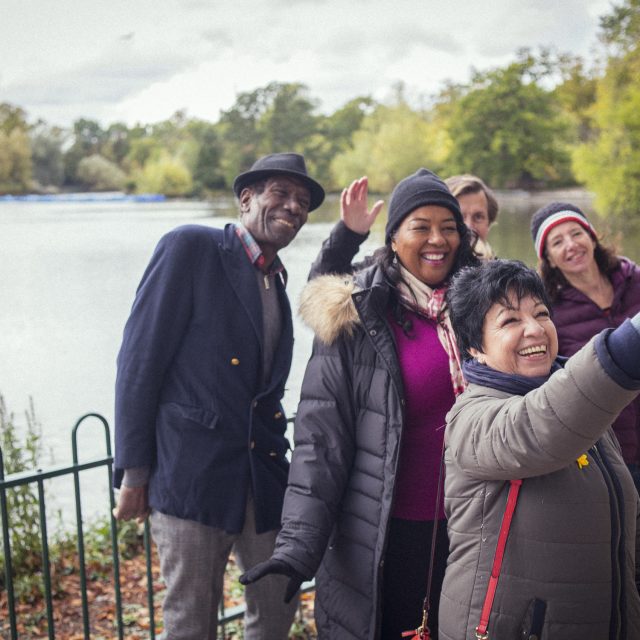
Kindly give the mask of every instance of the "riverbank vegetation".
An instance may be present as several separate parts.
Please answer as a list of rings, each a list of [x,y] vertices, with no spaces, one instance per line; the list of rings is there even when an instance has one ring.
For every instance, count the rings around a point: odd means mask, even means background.
[[[321,114],[319,101],[303,84],[274,82],[238,95],[234,105],[213,122],[191,118],[182,110],[163,122],[130,126],[118,122],[106,126],[89,119],[79,119],[69,131],[40,121],[33,123],[20,105],[0,104],[0,193],[53,192],[61,190],[122,190],[141,193],[156,192],[171,196],[206,196],[218,189],[228,190],[235,175],[250,166],[261,154],[292,149],[304,153],[311,173],[330,190],[337,190],[358,175],[367,174],[374,191],[388,192],[400,178],[424,164],[445,175],[464,172],[478,173],[495,188],[541,189],[581,185],[596,193],[596,206],[602,214],[635,212],[640,206],[640,28],[640,0],[624,0],[601,18],[597,52],[591,61],[547,50],[518,52],[515,61],[503,67],[474,73],[467,84],[448,83],[419,107],[407,99],[403,86],[396,86],[393,97],[384,104],[365,96],[355,97],[333,113]]]

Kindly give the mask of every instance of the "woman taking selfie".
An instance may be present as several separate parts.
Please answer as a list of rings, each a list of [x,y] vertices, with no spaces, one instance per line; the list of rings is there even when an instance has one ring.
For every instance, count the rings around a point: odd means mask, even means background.
[[[369,267],[350,275],[316,277],[303,291],[301,316],[316,332],[313,352],[306,371],[295,426],[295,444],[280,533],[272,559],[248,572],[240,581],[250,582],[268,573],[289,574],[292,595],[303,580],[316,576],[315,611],[319,637],[333,640],[380,639],[399,640],[402,632],[420,625],[434,526],[436,530],[430,624],[434,632],[437,626],[437,603],[449,545],[441,506],[436,501],[445,415],[463,386],[457,350],[444,307],[444,295],[450,277],[463,266],[477,264],[457,202],[441,180],[424,168],[400,182],[390,198],[384,246],[375,253]]]
[[[445,504],[450,540],[450,554],[440,601],[439,640],[459,640],[484,636],[492,639],[529,638],[573,640],[633,640],[640,637],[640,599],[636,585],[638,496],[610,426],[619,412],[637,395],[640,388],[640,315],[598,335],[562,365],[557,361],[558,341],[543,283],[535,272],[519,262],[496,260],[474,269],[463,269],[452,283],[447,298],[461,353],[466,358],[463,369],[469,385],[447,416]]]

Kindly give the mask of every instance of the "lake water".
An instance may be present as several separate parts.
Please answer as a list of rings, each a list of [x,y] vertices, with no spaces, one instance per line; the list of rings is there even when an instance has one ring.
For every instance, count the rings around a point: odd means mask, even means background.
[[[0,203],[0,392],[20,425],[31,395],[41,424],[45,453],[43,466],[71,461],[71,428],[80,416],[89,412],[101,413],[112,424],[115,363],[122,333],[139,279],[160,236],[174,227],[188,222],[219,227],[235,218],[235,205],[230,197],[207,202],[115,203]],[[546,194],[500,193],[501,211],[498,224],[489,238],[498,255],[535,263],[529,231],[529,216],[535,208],[559,196]],[[339,214],[335,195],[317,212],[312,213],[295,242],[281,253],[289,273],[289,296],[295,305],[317,250]],[[290,414],[295,410],[304,369],[311,349],[312,333],[297,321],[294,360],[284,404]],[[86,424],[80,438],[81,460],[104,455],[104,440],[96,424]],[[625,237],[624,253],[637,261],[640,257],[638,220],[612,222],[611,229]],[[382,242],[384,221],[380,220],[363,249],[365,253]],[[561,194],[590,211],[590,199],[582,193]],[[60,506],[65,509],[67,490],[63,488]]]

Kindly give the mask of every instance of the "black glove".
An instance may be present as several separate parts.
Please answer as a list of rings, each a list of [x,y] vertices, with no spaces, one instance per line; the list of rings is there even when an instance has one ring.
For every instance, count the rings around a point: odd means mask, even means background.
[[[239,578],[239,582],[244,585],[250,584],[258,580],[267,575],[273,574],[289,576],[290,579],[287,585],[284,600],[285,603],[289,603],[298,591],[305,577],[284,561],[276,559],[270,559],[259,564],[242,574]]]

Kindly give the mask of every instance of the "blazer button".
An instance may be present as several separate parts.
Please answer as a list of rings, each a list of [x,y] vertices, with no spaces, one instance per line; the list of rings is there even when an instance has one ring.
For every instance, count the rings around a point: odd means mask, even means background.
[[[231,365],[236,366],[240,364],[240,362],[238,358],[235,357],[231,359]]]
[[[282,412],[279,411],[275,413],[274,416],[275,419],[279,419],[282,418],[283,415]]]
[[[250,449],[255,449],[255,441],[252,440],[250,443]]]
[[[272,457],[277,457],[277,453],[274,451],[272,451],[268,454]]]
[[[369,331],[369,333],[371,336],[375,336],[377,335],[377,331],[374,329],[373,329]]]

